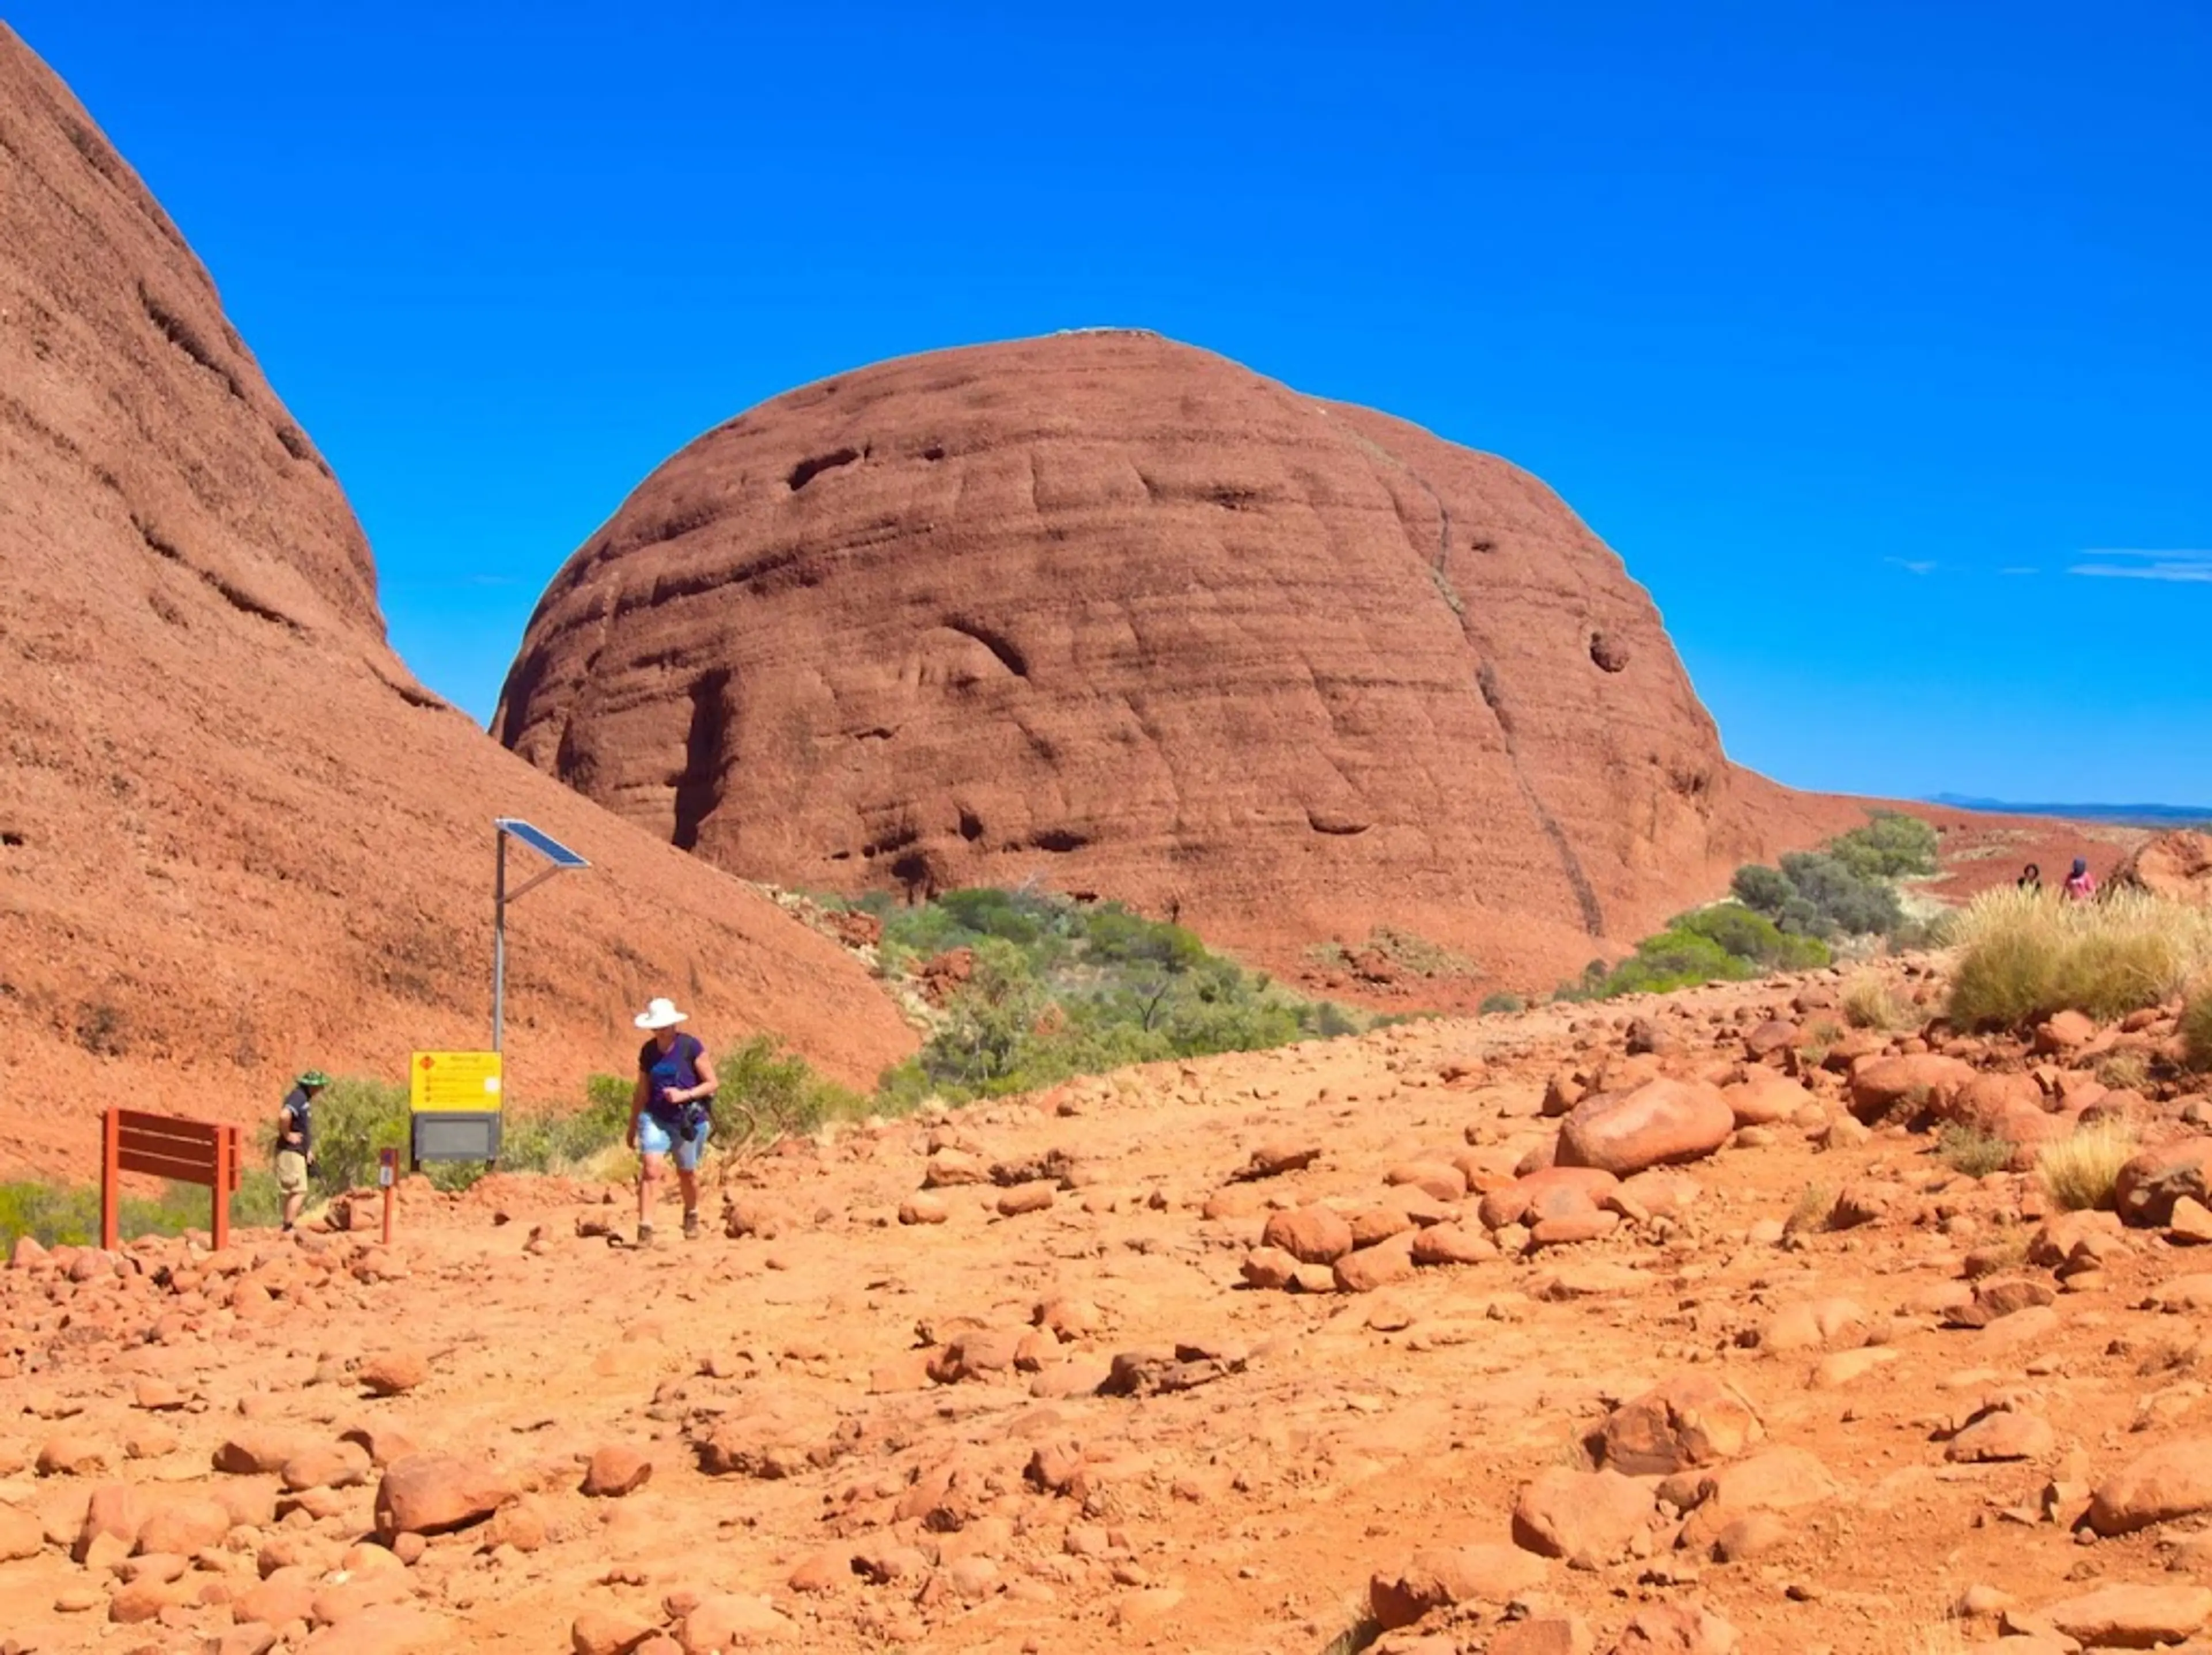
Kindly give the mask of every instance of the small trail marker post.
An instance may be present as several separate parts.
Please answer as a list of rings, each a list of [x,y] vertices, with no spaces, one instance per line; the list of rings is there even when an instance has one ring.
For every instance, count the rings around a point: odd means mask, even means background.
[[[380,1150],[378,1179],[382,1198],[381,1241],[386,1247],[393,1241],[398,1149],[387,1147]]]
[[[211,1193],[212,1247],[219,1251],[229,1244],[229,1198],[240,1189],[242,1177],[240,1128],[110,1107],[104,1114],[101,1190],[101,1248],[112,1252],[119,1247],[120,1174],[137,1172],[208,1187]]]

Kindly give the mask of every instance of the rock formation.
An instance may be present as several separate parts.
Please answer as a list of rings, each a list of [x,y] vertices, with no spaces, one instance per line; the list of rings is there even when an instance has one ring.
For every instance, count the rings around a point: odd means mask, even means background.
[[[107,1102],[262,1116],[295,1064],[403,1075],[410,1046],[482,1043],[488,995],[491,818],[520,814],[576,844],[596,864],[516,909],[510,963],[511,1095],[540,1097],[631,1061],[630,1001],[656,992],[691,1000],[710,1041],[774,1027],[854,1080],[909,1048],[910,1038],[855,965],[756,895],[599,812],[523,764],[417,685],[386,644],[369,548],[329,466],[269,387],[181,234],[66,88],[19,40],[0,27],[0,1167],[59,1166]]]
[[[2113,873],[2112,884],[2137,889],[2159,897],[2203,906],[2212,906],[2212,834],[2179,829],[2159,834],[2131,852]]]
[[[1648,597],[1606,546],[1534,478],[1381,414],[1302,396],[1224,358],[1143,333],[1066,335],[898,360],[790,392],[706,434],[654,472],[552,581],[510,675],[495,729],[514,751],[635,823],[735,873],[805,886],[909,891],[1027,879],[1123,898],[1266,955],[1386,924],[1469,951],[1489,977],[1542,984],[1722,885],[1735,864],[1857,819],[1731,766]]]

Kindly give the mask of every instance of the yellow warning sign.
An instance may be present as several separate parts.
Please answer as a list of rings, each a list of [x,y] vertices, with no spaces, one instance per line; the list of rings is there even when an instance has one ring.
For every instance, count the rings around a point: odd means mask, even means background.
[[[412,1055],[410,1068],[410,1108],[415,1113],[498,1111],[501,1108],[502,1060],[498,1052],[417,1052]]]

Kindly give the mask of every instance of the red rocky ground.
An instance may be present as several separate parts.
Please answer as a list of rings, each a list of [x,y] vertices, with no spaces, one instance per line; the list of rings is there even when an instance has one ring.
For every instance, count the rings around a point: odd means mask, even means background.
[[[2063,1019],[2030,1043],[1844,1031],[1825,976],[1610,1009],[1405,1026],[1331,1044],[1133,1072],[740,1165],[724,1185],[728,1232],[641,1254],[607,1241],[622,1200],[587,1186],[499,1178],[459,1199],[408,1191],[401,1240],[256,1235],[216,1259],[181,1243],[18,1259],[0,1278],[0,1621],[20,1649],[771,1650],[1319,1652],[1371,1613],[1395,1655],[2013,1652],[2212,1644],[2212,1268],[2208,1104],[2173,1068],[2171,1015],[2106,1029]],[[2157,1147],[2122,1182],[2122,1215],[2057,1214],[2022,1173],[1966,1177],[1932,1153],[1929,1125],[1966,1119],[2023,1146],[2101,1114],[2127,1117]]]

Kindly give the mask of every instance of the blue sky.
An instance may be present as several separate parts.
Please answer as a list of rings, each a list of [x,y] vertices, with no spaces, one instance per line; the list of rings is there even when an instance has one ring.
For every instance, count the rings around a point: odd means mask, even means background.
[[[373,539],[394,642],[424,681],[484,717],[543,583],[652,466],[705,427],[791,386],[892,354],[1091,324],[1141,325],[1226,353],[1305,391],[1375,405],[1526,465],[1559,490],[1651,589],[1734,757],[1795,784],[1861,792],[2212,802],[2212,10],[2201,4],[1770,3],[778,6],[389,4],[376,9],[15,0],[7,19],[70,83],[185,229],[273,382],[336,465]]]

